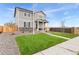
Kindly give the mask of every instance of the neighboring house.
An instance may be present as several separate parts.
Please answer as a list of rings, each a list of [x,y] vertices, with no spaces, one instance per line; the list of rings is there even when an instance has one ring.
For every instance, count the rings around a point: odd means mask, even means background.
[[[18,30],[22,31],[26,31],[34,29],[33,28],[33,11],[21,8],[17,7],[15,9],[14,16],[16,20],[16,25],[18,26]],[[38,11],[40,12],[35,12],[34,15],[34,27],[35,31],[47,31],[48,29],[48,24],[47,26],[48,22],[46,19],[46,14],[42,11]]]

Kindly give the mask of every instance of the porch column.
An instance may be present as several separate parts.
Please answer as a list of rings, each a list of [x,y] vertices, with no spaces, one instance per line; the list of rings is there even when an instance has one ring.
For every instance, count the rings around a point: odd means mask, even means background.
[[[39,31],[39,21],[37,21],[37,31]]]

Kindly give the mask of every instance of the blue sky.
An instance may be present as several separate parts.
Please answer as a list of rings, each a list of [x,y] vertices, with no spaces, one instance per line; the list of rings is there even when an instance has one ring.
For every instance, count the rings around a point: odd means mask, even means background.
[[[49,27],[60,27],[61,25],[61,21],[63,21],[64,19],[65,23],[65,26],[68,27],[79,27],[79,4],[73,3],[69,4],[65,3],[61,4],[63,3],[57,3],[47,4],[49,3],[45,4],[41,4],[37,3],[36,5],[35,3],[35,10],[37,11],[41,11],[41,10],[45,12],[47,16],[46,19],[47,19],[49,23],[48,22]],[[5,23],[13,21],[14,23],[15,19],[13,16],[15,7],[19,7],[27,9],[32,10],[32,4],[30,3],[22,3],[24,4],[20,3],[0,3],[0,23],[1,25]]]

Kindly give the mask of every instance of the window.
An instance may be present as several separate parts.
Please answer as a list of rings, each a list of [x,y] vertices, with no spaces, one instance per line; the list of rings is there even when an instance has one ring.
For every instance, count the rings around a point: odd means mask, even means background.
[[[24,16],[26,16],[26,13],[24,13]]]
[[[36,24],[36,30],[37,28],[37,22]]]
[[[28,22],[24,22],[24,27],[30,28],[30,24],[32,23]]]
[[[28,26],[29,28],[30,26],[30,21]]]
[[[28,17],[30,17],[30,13],[28,13]]]
[[[27,13],[27,16],[30,17],[30,13]]]
[[[30,13],[24,13],[24,16],[30,17]]]
[[[24,22],[24,27],[26,27],[26,22]]]
[[[26,26],[28,29],[28,22],[26,22]]]
[[[44,17],[40,15],[39,16],[41,20],[42,18]]]

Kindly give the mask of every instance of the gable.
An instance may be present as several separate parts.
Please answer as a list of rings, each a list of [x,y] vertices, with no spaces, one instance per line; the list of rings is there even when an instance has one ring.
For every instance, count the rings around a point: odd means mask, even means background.
[[[16,10],[20,11],[24,12],[33,13],[33,11],[22,8],[16,7],[14,13],[14,18],[16,16],[16,12],[18,12]]]
[[[40,11],[40,12],[46,16],[46,14],[42,11]]]

